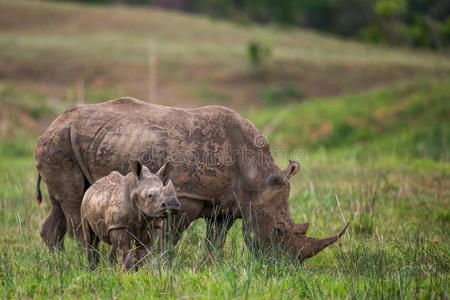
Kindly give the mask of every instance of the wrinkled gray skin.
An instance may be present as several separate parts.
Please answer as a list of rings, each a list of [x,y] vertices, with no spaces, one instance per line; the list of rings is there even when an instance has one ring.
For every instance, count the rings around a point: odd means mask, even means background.
[[[170,211],[179,211],[181,206],[177,198],[175,189],[171,181],[164,186],[160,174],[164,173],[165,164],[158,173],[152,174],[147,167],[143,166],[138,162],[131,162],[132,171],[125,176],[115,171],[97,181],[88,189],[84,195],[81,206],[82,229],[89,262],[93,269],[98,264],[99,256],[97,245],[100,240],[112,245],[109,257],[111,264],[118,258],[123,270],[137,269],[142,262],[148,250],[152,247],[155,240],[159,235],[163,217]]]
[[[281,170],[275,165],[267,142],[254,125],[232,110],[219,106],[210,106],[194,109],[188,109],[160,106],[129,98],[120,98],[108,102],[90,105],[78,105],[70,108],[60,115],[40,137],[35,150],[35,159],[38,172],[47,184],[52,206],[50,213],[43,225],[41,235],[49,247],[61,246],[67,228],[72,232],[77,240],[80,236],[80,205],[83,194],[93,182],[115,170],[125,175],[129,159],[139,159],[152,171],[157,170],[165,161],[169,161],[172,167],[165,171],[175,185],[178,198],[182,205],[182,212],[170,222],[170,238],[176,243],[184,229],[195,219],[204,218],[207,223],[207,239],[220,248],[229,230],[236,218],[244,218],[243,231],[259,247],[275,241],[294,257],[302,260],[314,255],[337,240],[344,232],[346,227],[338,234],[325,239],[310,238],[305,235],[310,223],[295,224],[290,216],[288,202],[290,188],[289,179],[299,171],[299,163],[291,160],[287,169]]]

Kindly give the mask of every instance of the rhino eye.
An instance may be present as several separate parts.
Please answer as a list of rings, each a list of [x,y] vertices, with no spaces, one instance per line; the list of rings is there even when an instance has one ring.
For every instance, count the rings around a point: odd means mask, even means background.
[[[283,234],[282,230],[280,230],[282,229],[278,227],[274,227],[273,229],[273,233],[274,231],[275,235],[280,236],[284,235]]]
[[[300,238],[305,238],[305,234],[301,232],[295,232],[295,235]]]
[[[151,199],[153,195],[152,193],[149,193],[148,196],[149,199]]]

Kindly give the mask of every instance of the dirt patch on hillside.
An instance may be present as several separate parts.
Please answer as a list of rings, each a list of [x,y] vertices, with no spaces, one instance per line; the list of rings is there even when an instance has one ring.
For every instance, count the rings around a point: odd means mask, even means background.
[[[287,84],[298,86],[305,98],[326,97],[378,87],[400,80],[407,79],[424,73],[424,70],[400,66],[348,65],[330,65],[322,66],[302,61],[278,61],[265,68],[257,70],[245,65],[237,67],[223,64],[199,63],[179,63],[169,66],[163,61],[158,61],[156,75],[156,93],[152,92],[149,87],[149,66],[145,63],[120,61],[116,62],[107,59],[95,57],[82,57],[63,50],[51,49],[29,59],[8,55],[0,50],[0,80],[17,84],[22,88],[51,97],[62,97],[81,80],[88,91],[87,96],[90,90],[113,97],[127,95],[146,100],[156,95],[157,100],[151,100],[160,104],[184,106],[189,107],[207,104],[220,104],[243,110],[261,105],[261,92],[269,86],[279,86]],[[209,93],[204,93],[201,89],[207,89]]]
[[[255,71],[242,71],[227,77],[217,78],[220,85],[231,87],[245,83],[257,87],[261,89],[270,85],[279,85],[290,83],[297,85],[303,91],[305,98],[334,96],[356,91],[383,86],[398,80],[409,79],[421,74],[424,74],[425,70],[409,67],[391,65],[393,66],[331,64],[325,65],[319,65],[302,61],[279,61],[272,64],[269,68],[263,69],[259,72]]]
[[[244,51],[249,38],[265,36],[274,43],[274,50],[280,53],[308,44],[286,44],[282,42],[291,38],[281,31],[275,33],[272,29],[262,32],[247,30],[223,23],[208,23],[206,18],[188,16],[155,9],[143,9],[114,6],[93,6],[65,3],[9,0],[0,2],[0,32],[5,34],[0,51],[0,80],[24,90],[39,93],[51,98],[70,98],[81,81],[88,102],[105,100],[125,95],[162,104],[190,107],[208,104],[222,104],[241,111],[262,105],[261,95],[268,88],[277,88],[289,85],[298,90],[298,100],[319,97],[328,97],[383,86],[399,80],[409,79],[416,76],[435,76],[444,71],[392,64],[363,64],[348,60],[332,63],[326,59],[320,63],[298,58],[306,56],[300,51],[298,57],[293,55],[270,58],[265,66],[257,69],[249,65]],[[145,42],[154,42],[159,53],[155,78],[151,78],[147,60],[148,46]],[[335,41],[322,38],[313,38],[310,47],[320,54],[324,45],[313,44],[321,41],[333,52],[341,51],[342,45],[334,49]],[[366,52],[359,50],[355,55],[361,57]],[[151,82],[156,82],[156,90],[149,87]],[[47,38],[52,39],[47,45]],[[97,37],[101,42],[96,43]]]
[[[6,31],[15,30],[36,30],[37,28],[50,27],[59,28],[55,25],[63,24],[67,20],[76,15],[76,12],[72,10],[67,10],[59,8],[52,8],[49,3],[35,2],[31,3],[28,1],[18,1],[16,2],[6,2],[0,3],[0,30]]]
[[[160,21],[171,17],[175,15],[178,22],[183,20],[182,14],[178,14],[173,12],[169,13],[161,9],[151,8],[123,6],[120,5],[114,6],[90,5],[82,6],[76,3],[59,3],[51,1],[19,1],[0,3],[0,30],[5,31],[36,32],[44,30],[47,32],[60,33],[99,32],[145,32],[157,30],[160,32],[171,25]]]

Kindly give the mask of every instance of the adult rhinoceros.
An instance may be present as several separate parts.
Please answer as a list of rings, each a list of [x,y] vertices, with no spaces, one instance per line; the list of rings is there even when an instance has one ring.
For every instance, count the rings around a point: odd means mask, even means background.
[[[98,104],[73,106],[60,115],[39,138],[35,152],[35,160],[38,171],[38,202],[42,201],[39,187],[40,177],[46,182],[51,202],[51,210],[42,227],[41,235],[48,247],[62,246],[66,229],[70,230],[76,239],[81,239],[80,206],[84,193],[93,182],[115,170],[126,175],[130,159],[139,159],[153,172],[157,171],[166,161],[170,161],[171,168],[166,168],[166,174],[174,183],[184,213],[173,219],[178,227],[173,238],[176,242],[184,229],[197,218],[203,218],[207,221],[209,238],[219,244],[225,239],[220,228],[228,230],[236,218],[243,218],[245,236],[253,236],[258,246],[277,240],[286,251],[302,260],[312,256],[336,241],[345,231],[346,227],[337,235],[323,239],[310,238],[305,236],[309,223],[295,224],[289,214],[288,199],[290,190],[289,179],[299,171],[299,163],[291,160],[287,170],[281,170],[275,165],[267,142],[255,126],[232,110],[218,106],[209,106],[193,109],[174,108],[156,105],[129,98],[119,98],[114,100]]]

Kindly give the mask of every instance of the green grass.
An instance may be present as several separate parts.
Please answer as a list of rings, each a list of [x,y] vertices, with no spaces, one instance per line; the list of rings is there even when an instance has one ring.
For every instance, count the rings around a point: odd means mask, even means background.
[[[309,233],[314,236],[325,236],[341,227],[345,220],[351,222],[349,233],[337,244],[301,265],[281,255],[256,257],[249,252],[243,241],[239,222],[232,229],[222,256],[209,254],[204,247],[205,224],[198,220],[184,235],[172,259],[153,253],[147,264],[136,273],[122,273],[117,267],[109,265],[106,258],[107,246],[102,246],[102,264],[98,271],[88,271],[85,255],[70,238],[66,239],[67,250],[63,253],[49,254],[39,236],[40,224],[48,212],[49,204],[47,198],[39,208],[34,199],[35,172],[31,154],[35,136],[16,132],[0,149],[0,225],[2,229],[0,259],[0,297],[33,298],[61,297],[66,298],[142,298],[157,297],[180,298],[340,298],[373,299],[448,298],[450,285],[449,229],[450,167],[448,160],[448,121],[443,116],[449,111],[445,92],[448,88],[448,81],[428,81],[333,99],[316,100],[249,113],[249,117],[261,128],[269,127],[272,116],[283,115],[282,119],[272,126],[269,138],[273,149],[302,149],[292,155],[301,153],[302,171],[292,181],[290,204],[292,216],[296,222],[311,221],[313,225]],[[334,136],[334,127],[357,117],[360,125],[376,132],[362,137],[356,129],[340,132],[339,138]],[[310,136],[302,131],[313,123],[327,121],[331,123],[328,136]],[[12,94],[19,99],[31,96],[14,90],[2,93],[2,101]],[[14,145],[23,151],[7,149],[6,144]],[[280,165],[285,165],[287,160],[278,156]],[[383,122],[373,119],[382,115]],[[341,204],[342,216],[336,201]],[[21,107],[28,107],[24,99]]]
[[[193,15],[186,15],[154,9],[93,6],[53,2],[0,0],[0,298],[197,298],[204,299],[227,298],[402,299],[449,299],[450,235],[450,102],[449,59],[444,55],[400,49],[375,47],[325,36],[301,29],[287,30],[272,26],[238,25]],[[197,220],[183,236],[172,257],[151,255],[147,264],[136,273],[123,273],[105,259],[108,246],[101,246],[102,260],[99,271],[88,271],[85,253],[68,237],[65,252],[49,254],[39,235],[40,227],[49,210],[48,197],[39,207],[35,200],[36,171],[33,160],[33,150],[40,131],[77,98],[77,81],[83,79],[86,102],[94,103],[125,95],[146,99],[148,95],[148,48],[157,58],[157,103],[187,106],[216,103],[234,108],[247,117],[268,137],[275,158],[280,167],[286,167],[289,157],[301,161],[301,172],[291,179],[290,211],[295,222],[311,221],[310,236],[326,237],[350,221],[348,233],[336,244],[301,265],[280,254],[253,256],[243,242],[240,221],[231,228],[223,254],[210,254],[205,248],[205,223]],[[273,53],[257,71],[249,65],[245,48],[251,40],[269,44]]]

